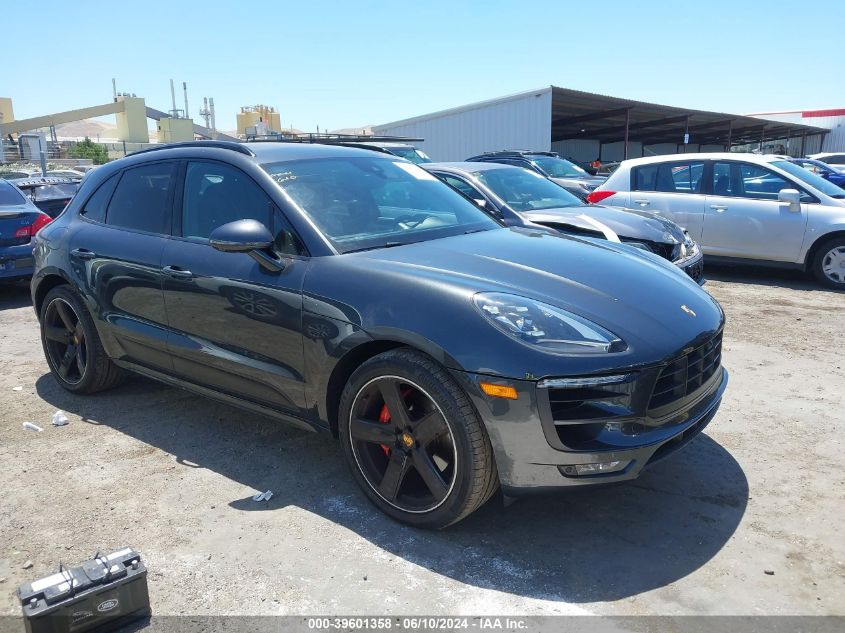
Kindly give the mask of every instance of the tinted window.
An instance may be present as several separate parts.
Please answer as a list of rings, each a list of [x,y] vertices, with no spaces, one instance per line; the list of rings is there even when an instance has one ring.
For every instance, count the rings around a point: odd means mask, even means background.
[[[174,163],[166,162],[147,165],[130,169],[123,173],[113,195],[107,211],[106,221],[110,225],[159,234],[169,233],[170,218],[168,201],[173,179]]]
[[[700,193],[700,185],[703,172],[703,162],[694,163],[667,163],[647,165],[633,169],[633,190],[638,191],[649,191],[675,193]]]
[[[417,164],[429,163],[433,161],[423,152],[413,147],[386,147],[390,152]]]
[[[207,239],[215,228],[234,221],[244,219],[253,219],[259,221],[272,231],[273,225],[273,206],[271,200],[255,182],[240,170],[225,164],[208,162],[190,162],[187,167],[185,180],[182,223],[182,236],[192,238]]]
[[[571,162],[557,157],[533,157],[532,161],[542,169],[549,176],[555,178],[561,178],[572,177],[576,178],[585,177],[589,175],[585,170]]]
[[[0,181],[0,206],[13,205],[20,205],[25,204],[26,200],[21,192],[14,186],[3,181]]]
[[[722,196],[733,196],[735,189],[732,184],[731,163],[715,163],[713,170],[713,188],[712,186],[713,195]]]
[[[484,196],[479,193],[475,188],[471,186],[463,180],[453,176],[444,174],[439,174],[446,182],[460,191],[465,195],[475,200],[484,199]]]
[[[572,206],[583,206],[582,201],[562,187],[535,172],[525,169],[502,168],[478,171],[474,175],[512,208],[517,211],[529,211]]]
[[[408,162],[384,157],[343,157],[273,163],[262,166],[337,248],[343,252],[429,240],[470,231],[500,228],[485,213],[431,174]]]
[[[293,230],[289,223],[279,209],[275,209],[274,218],[274,225],[271,230],[275,234],[274,243],[274,249],[277,253],[285,255],[306,255],[307,253],[300,239]]]
[[[802,190],[798,185],[763,167],[746,163],[732,162],[716,162],[713,167],[713,196],[743,197],[761,200],[777,200],[779,192],[783,189],[798,189],[801,194],[801,201],[810,201],[815,200],[807,192]],[[794,163],[788,163],[796,170],[810,176],[814,176]]]
[[[118,180],[118,176],[114,175],[101,185],[88,200],[80,213],[92,221],[100,222],[104,222],[106,214],[106,210]]]
[[[742,163],[739,167],[741,181],[736,195],[758,199],[769,200],[777,200],[780,189],[795,188],[794,185],[778,175],[764,168],[754,165]]]

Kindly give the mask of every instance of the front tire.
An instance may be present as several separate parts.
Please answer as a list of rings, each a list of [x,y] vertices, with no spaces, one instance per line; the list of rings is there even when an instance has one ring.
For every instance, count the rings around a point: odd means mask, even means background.
[[[359,367],[350,378],[341,397],[339,416],[339,433],[344,452],[354,477],[370,500],[381,510],[393,518],[417,527],[441,529],[460,520],[482,506],[498,488],[498,476],[491,446],[485,429],[468,397],[445,369],[428,356],[409,349],[396,349],[376,356]]]
[[[124,374],[106,355],[90,314],[78,296],[69,286],[63,285],[50,290],[42,304],[40,318],[42,346],[52,374],[61,387],[73,393],[90,394],[110,388],[122,381]]]
[[[845,237],[836,237],[822,244],[816,252],[812,264],[812,271],[819,282],[829,288],[845,290]]]

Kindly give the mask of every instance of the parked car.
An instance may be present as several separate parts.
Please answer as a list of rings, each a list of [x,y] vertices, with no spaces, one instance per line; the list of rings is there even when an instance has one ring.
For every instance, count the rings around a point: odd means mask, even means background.
[[[410,144],[395,142],[377,142],[366,141],[353,143],[357,146],[368,146],[378,148],[397,156],[404,158],[416,164],[422,164],[432,162],[430,157],[423,151]]]
[[[591,175],[578,165],[560,158],[556,152],[509,151],[490,152],[466,159],[469,162],[490,162],[514,165],[532,170],[548,178],[561,185],[575,195],[584,200],[589,193],[605,181],[604,177]]]
[[[40,210],[17,188],[6,180],[0,179],[0,282],[7,282],[30,278],[33,270],[33,239],[36,233],[50,222],[51,218]]]
[[[845,153],[841,152],[824,152],[808,155],[809,158],[821,161],[841,171],[845,171]]]
[[[10,181],[28,196],[33,203],[52,218],[57,217],[74,196],[80,185],[80,181],[66,178],[35,177],[37,178],[19,179]]]
[[[85,176],[85,172],[72,169],[56,169],[52,170],[47,170],[46,175],[47,177],[68,178],[66,179],[81,180]]]
[[[685,444],[712,420],[728,381],[720,361],[724,315],[718,303],[678,269],[657,257],[622,245],[537,230],[504,227],[439,179],[406,160],[369,150],[320,144],[196,142],[152,148],[101,166],[88,177],[66,211],[37,235],[32,295],[49,368],[60,387],[80,395],[115,386],[129,370],[340,439],[351,473],[369,499],[388,515],[417,526],[440,528],[459,520],[485,503],[501,483],[506,494],[626,480]],[[269,308],[255,311],[256,296]]]
[[[628,160],[601,186],[587,197],[592,202],[638,208],[659,213],[684,226],[699,243],[707,259],[795,268],[811,271],[823,285],[845,291],[845,190],[780,156],[731,153],[705,153],[660,156]]]
[[[472,199],[483,202],[485,208],[494,212],[508,225],[518,224],[523,220],[570,234],[585,235],[622,243],[653,253],[672,262],[698,282],[703,282],[703,256],[697,244],[680,226],[660,216],[636,211],[586,204],[565,189],[533,171],[519,167],[494,163],[429,163],[423,167]]]
[[[10,180],[36,177],[41,174],[41,170],[19,169],[15,169],[13,170],[4,170],[0,171],[0,179]]]
[[[821,177],[840,187],[845,187],[845,172],[840,171],[821,161],[813,159],[803,158],[789,158],[788,160]]]

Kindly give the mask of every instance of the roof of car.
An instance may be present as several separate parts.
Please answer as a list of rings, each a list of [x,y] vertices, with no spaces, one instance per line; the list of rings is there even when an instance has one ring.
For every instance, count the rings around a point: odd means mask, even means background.
[[[419,165],[427,170],[448,169],[473,173],[483,171],[487,171],[499,169],[523,169],[522,167],[494,162],[472,162],[465,161],[461,162],[436,162]]]
[[[678,161],[701,160],[741,160],[749,162],[764,163],[772,162],[774,160],[783,160],[784,157],[777,155],[730,152],[710,152],[708,153],[693,153],[660,155],[638,158],[628,159],[622,162],[623,165],[637,165]]]
[[[217,152],[221,150],[227,150],[254,157],[255,161],[261,163],[301,159],[322,158],[345,156],[374,157],[373,150],[348,147],[338,144],[268,141],[255,141],[243,143],[214,141],[191,141],[150,147],[130,154],[129,157],[147,155],[152,159],[159,152],[172,150],[202,152]]]

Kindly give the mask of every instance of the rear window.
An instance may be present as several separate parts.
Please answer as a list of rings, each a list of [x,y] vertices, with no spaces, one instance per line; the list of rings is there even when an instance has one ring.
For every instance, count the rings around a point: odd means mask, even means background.
[[[646,191],[676,193],[699,193],[704,166],[704,162],[695,162],[693,163],[667,163],[646,165],[633,168],[632,173],[632,189],[636,191]]]
[[[107,224],[139,231],[162,234],[169,233],[170,217],[168,204],[175,163],[169,162],[161,162],[142,166],[130,169],[124,172],[111,199],[106,216]]]
[[[105,222],[106,211],[108,204],[117,183],[118,176],[114,175],[101,185],[88,200],[80,213],[92,221],[101,222]]]
[[[26,200],[22,193],[14,186],[4,181],[0,180],[0,206],[20,205],[25,203]]]

